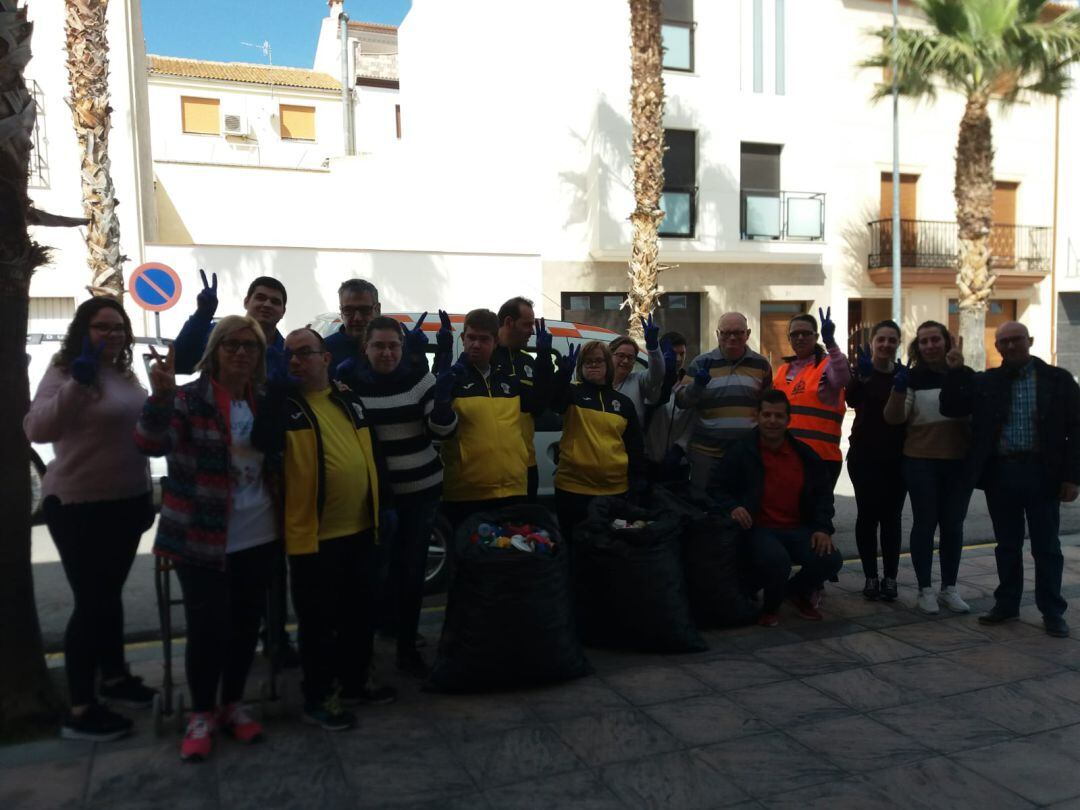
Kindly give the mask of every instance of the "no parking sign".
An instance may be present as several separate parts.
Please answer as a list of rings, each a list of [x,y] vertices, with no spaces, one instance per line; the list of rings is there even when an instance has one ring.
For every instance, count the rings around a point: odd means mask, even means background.
[[[141,265],[132,272],[128,284],[128,291],[135,303],[145,310],[157,313],[168,310],[179,301],[182,291],[182,286],[179,276],[171,267],[159,262],[149,262]]]

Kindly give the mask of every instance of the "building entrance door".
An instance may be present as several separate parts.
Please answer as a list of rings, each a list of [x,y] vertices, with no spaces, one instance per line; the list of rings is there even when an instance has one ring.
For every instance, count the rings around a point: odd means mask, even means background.
[[[762,301],[760,312],[761,333],[759,339],[760,352],[768,359],[774,370],[783,362],[783,357],[791,354],[790,343],[788,339],[788,325],[791,318],[795,315],[807,312],[805,302]],[[751,346],[755,341],[751,337]]]

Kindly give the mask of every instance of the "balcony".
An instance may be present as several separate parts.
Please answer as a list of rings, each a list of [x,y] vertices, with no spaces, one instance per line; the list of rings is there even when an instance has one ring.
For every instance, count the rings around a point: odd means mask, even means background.
[[[900,220],[901,264],[903,281],[907,283],[952,284],[957,270],[959,244],[957,223],[944,221],[908,220]],[[1022,287],[1037,282],[1050,273],[1051,257],[1051,231],[1050,227],[993,224],[990,237],[991,266],[998,278],[997,286]],[[869,222],[870,236],[868,267],[870,278],[879,286],[891,285],[892,249],[892,219]]]
[[[740,238],[744,240],[797,241],[822,241],[824,237],[825,209],[825,193],[795,192],[777,190],[741,189]]]

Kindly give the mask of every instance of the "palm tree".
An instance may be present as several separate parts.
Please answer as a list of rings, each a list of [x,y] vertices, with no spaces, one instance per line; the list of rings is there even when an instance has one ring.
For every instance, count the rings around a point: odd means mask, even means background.
[[[661,0],[629,0],[631,16],[631,115],[635,208],[630,217],[633,231],[629,272],[630,286],[627,303],[630,310],[629,329],[631,335],[641,338],[640,317],[645,317],[654,309],[659,295],[658,278],[663,267],[659,261],[658,229],[664,214],[659,205],[664,183],[663,161],[664,145],[663,113],[664,107],[664,88],[662,75]]]
[[[21,425],[28,408],[29,395],[25,353],[31,275],[47,260],[47,250],[30,239],[26,226],[48,219],[35,213],[27,194],[31,140],[36,108],[22,74],[30,55],[29,45],[32,27],[17,0],[0,0],[0,448],[0,528],[0,648],[0,732],[6,736],[23,725],[55,714],[56,698],[48,678],[34,597],[30,547],[30,520],[29,447]]]
[[[72,94],[69,102],[81,151],[83,208],[89,223],[86,234],[91,281],[90,294],[120,297],[123,293],[122,263],[127,259],[120,254],[119,223],[116,214],[115,190],[111,176],[111,163],[108,156],[108,141],[111,125],[108,77],[109,69],[106,14],[109,0],[65,0],[67,65]]]
[[[957,285],[959,289],[960,329],[969,365],[977,369],[985,366],[984,331],[986,311],[996,278],[990,265],[990,240],[994,183],[992,125],[989,108],[993,96],[1006,108],[1030,93],[1060,98],[1069,87],[1068,67],[1080,57],[1080,9],[1063,10],[1061,4],[1040,0],[913,0],[930,26],[899,29],[894,47],[892,28],[882,28],[874,33],[882,42],[881,52],[860,63],[861,67],[894,70],[901,95],[933,101],[940,86],[960,94],[966,99],[956,147],[954,191],[959,241]],[[890,96],[891,84],[879,84],[872,99],[876,101]]]

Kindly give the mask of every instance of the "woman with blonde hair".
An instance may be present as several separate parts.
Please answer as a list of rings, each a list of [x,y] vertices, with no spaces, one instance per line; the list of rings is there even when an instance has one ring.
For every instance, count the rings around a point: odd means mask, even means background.
[[[644,369],[635,369],[640,347],[634,339],[624,336],[616,337],[608,344],[614,363],[614,376],[611,384],[616,391],[629,398],[633,404],[640,429],[645,430],[646,404],[655,405],[661,400],[667,362],[659,344],[660,327],[650,314],[647,320],[642,317],[641,321],[648,358],[648,367]]]
[[[612,386],[617,373],[611,350],[601,341],[590,341],[578,349],[574,347],[560,360],[552,404],[553,410],[563,414],[563,430],[559,448],[559,462],[554,481],[557,515],[564,540],[569,541],[574,527],[586,517],[588,506],[594,497],[615,495],[636,497],[645,486],[645,461],[643,436],[633,401]]]
[[[168,471],[154,553],[173,560],[183,593],[187,627],[186,668],[193,710],[181,748],[182,760],[201,761],[210,754],[212,732],[219,727],[246,744],[263,738],[263,730],[241,702],[256,646],[260,621],[277,557],[281,554],[279,526],[262,453],[251,443],[265,375],[266,340],[258,323],[247,316],[228,316],[217,322],[198,367],[199,379],[176,388],[173,348],[150,369],[152,390],[137,427],[136,438],[144,454],[167,457]]]
[[[83,302],[77,309],[61,347],[42,380],[23,424],[30,441],[52,443],[56,455],[43,476],[44,516],[73,593],[74,607],[64,639],[65,669],[72,704],[60,730],[65,739],[112,740],[130,733],[132,721],[98,704],[95,686],[97,674],[101,675],[100,695],[108,701],[134,707],[150,707],[155,693],[127,671],[124,654],[122,590],[135,557],[141,534],[154,522],[148,466],[131,437],[147,394],[131,370],[133,338],[130,321],[122,306],[114,299],[100,296]]]

